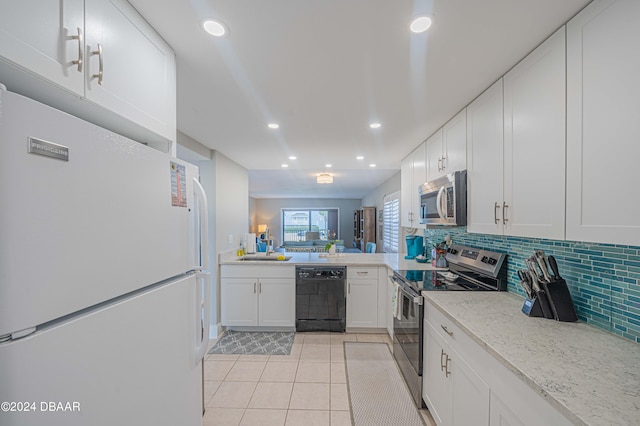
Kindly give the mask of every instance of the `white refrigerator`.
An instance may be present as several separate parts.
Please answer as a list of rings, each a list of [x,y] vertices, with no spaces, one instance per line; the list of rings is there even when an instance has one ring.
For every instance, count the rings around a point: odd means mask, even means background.
[[[206,263],[207,201],[199,182],[197,167],[0,87],[0,424],[4,426],[29,425],[182,425],[200,425],[202,416],[202,361],[209,340],[209,276]]]

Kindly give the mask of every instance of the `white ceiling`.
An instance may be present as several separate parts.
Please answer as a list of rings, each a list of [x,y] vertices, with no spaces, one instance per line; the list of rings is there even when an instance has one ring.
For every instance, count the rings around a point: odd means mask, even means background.
[[[174,49],[177,57],[178,129],[207,147],[216,150],[249,170],[250,196],[259,197],[362,198],[399,170],[401,160],[410,152],[590,1],[584,0],[192,0],[129,0]],[[206,18],[220,18],[229,28],[228,36],[216,39],[203,31],[201,25]],[[433,17],[433,25],[427,33],[413,34],[407,29],[411,17],[425,13]],[[315,175],[326,170],[335,174],[333,185],[315,184]],[[266,127],[268,122],[280,123],[277,131]],[[370,122],[381,122],[381,129],[369,129]]]

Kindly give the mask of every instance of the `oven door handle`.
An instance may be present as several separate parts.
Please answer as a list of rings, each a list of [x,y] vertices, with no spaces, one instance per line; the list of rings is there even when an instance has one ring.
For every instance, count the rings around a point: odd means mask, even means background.
[[[407,296],[414,303],[419,305],[423,305],[423,297],[419,294],[417,294],[413,291],[408,289],[406,284],[400,279],[394,276],[389,277],[396,283],[398,284],[403,295]]]

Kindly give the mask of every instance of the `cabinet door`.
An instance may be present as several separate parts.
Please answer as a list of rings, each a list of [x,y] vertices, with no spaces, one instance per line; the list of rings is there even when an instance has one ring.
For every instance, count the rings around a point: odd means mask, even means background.
[[[442,166],[443,160],[443,130],[440,129],[425,141],[426,158],[426,168],[427,174],[425,182],[430,181],[444,174]]]
[[[605,0],[592,3],[567,24],[567,214],[566,239],[607,243],[638,245],[640,238],[640,199],[637,195],[637,183],[640,179],[638,134],[640,136],[640,54],[640,25],[640,1]]]
[[[370,328],[377,328],[377,303],[378,305],[377,279],[371,280],[367,279],[363,280],[352,279],[347,281],[347,327]]]
[[[428,408],[430,413],[438,426],[446,425],[450,425],[451,400],[452,396],[451,393],[450,380],[446,375],[443,367],[446,363],[447,351],[450,351],[448,347],[429,323],[425,321],[423,345],[423,383],[422,396]]]
[[[493,234],[502,234],[503,230],[502,212],[503,188],[503,83],[501,78],[467,107],[467,134],[468,228],[469,232]]]
[[[491,392],[490,399],[490,426],[526,426],[524,420],[519,418],[494,392]]]
[[[448,369],[451,373],[449,377],[452,389],[452,398],[451,425],[458,426],[476,425],[480,426],[489,424],[490,391],[488,386],[472,368],[456,352],[450,351],[451,360],[449,363]]]
[[[467,136],[466,121],[466,108],[459,113],[444,126],[442,130],[443,145],[442,152],[443,159],[442,162],[442,174],[447,174],[466,169],[466,140]]]
[[[258,321],[257,278],[223,278],[221,281],[221,322],[223,326],[258,326]]]
[[[411,155],[410,155],[401,162],[401,197],[400,201],[401,205],[401,209],[400,213],[401,217],[401,226],[406,227],[413,227],[412,208],[412,198],[414,194],[412,190],[413,184],[413,161]]]
[[[412,211],[413,213],[414,223],[413,227],[423,227],[425,226],[420,224],[420,209],[419,186],[426,182],[427,178],[426,169],[426,144],[422,143],[412,154],[413,164],[412,179],[413,183]]]
[[[504,234],[541,238],[564,240],[565,183],[565,32],[564,26],[504,76],[504,154],[505,168],[504,189],[506,222]]]
[[[258,309],[258,322],[259,326],[291,327],[295,326],[295,280],[292,278],[260,278],[258,281],[258,298],[259,302]]]
[[[86,40],[87,48],[86,75],[86,98],[123,116],[134,122],[159,134],[171,141],[175,141],[176,135],[175,57],[171,49],[155,32],[126,0],[86,0]],[[98,44],[102,50],[102,85],[97,76],[100,72],[100,55],[89,53],[98,51]]]
[[[84,53],[84,9],[83,0],[22,0],[3,2],[0,17],[0,55],[8,61],[42,77],[43,78],[80,96],[84,95],[84,80],[83,73],[73,61],[77,61]],[[79,34],[83,35],[82,39],[72,39]]]

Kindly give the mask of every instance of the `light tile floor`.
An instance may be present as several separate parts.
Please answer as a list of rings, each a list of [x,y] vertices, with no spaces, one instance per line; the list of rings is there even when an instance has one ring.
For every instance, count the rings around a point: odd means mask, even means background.
[[[359,334],[297,333],[290,355],[231,355],[209,354],[205,359],[205,413],[202,426],[252,425],[269,426],[273,425],[330,426],[352,425],[347,386],[343,342],[348,341],[391,343],[387,334]]]

